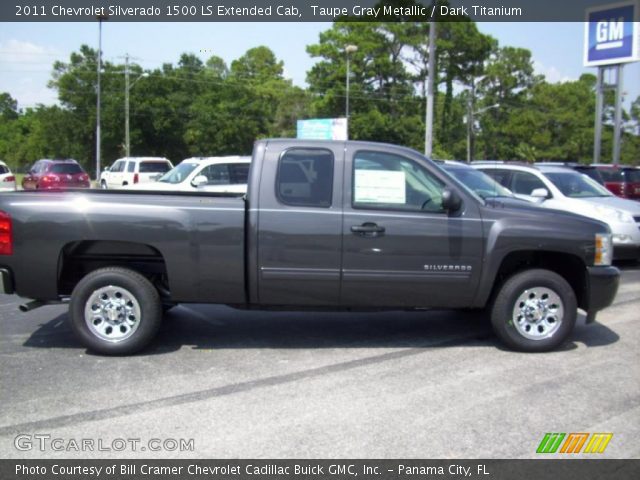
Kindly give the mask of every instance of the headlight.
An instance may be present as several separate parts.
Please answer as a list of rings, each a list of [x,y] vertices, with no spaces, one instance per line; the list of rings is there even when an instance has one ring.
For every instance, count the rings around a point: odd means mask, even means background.
[[[625,223],[634,223],[635,221],[632,215],[625,211],[599,205],[594,206],[594,210],[602,216],[605,221],[613,221]]]
[[[594,265],[599,266],[606,266],[611,265],[613,252],[612,238],[612,234],[601,234],[599,233],[595,235],[595,250]]]

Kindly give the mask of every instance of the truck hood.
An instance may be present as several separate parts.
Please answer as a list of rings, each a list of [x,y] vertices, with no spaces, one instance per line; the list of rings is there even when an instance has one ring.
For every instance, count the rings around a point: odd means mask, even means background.
[[[584,213],[573,210],[561,210],[544,206],[538,203],[533,203],[526,200],[514,197],[498,197],[494,198],[486,199],[486,207],[490,207],[494,214],[493,216],[500,216],[500,211],[503,210],[505,215],[526,217],[535,223],[545,224],[553,218],[554,222],[563,219],[570,223],[575,221],[579,221],[602,226],[609,230],[609,228],[604,221],[597,219],[585,212]]]

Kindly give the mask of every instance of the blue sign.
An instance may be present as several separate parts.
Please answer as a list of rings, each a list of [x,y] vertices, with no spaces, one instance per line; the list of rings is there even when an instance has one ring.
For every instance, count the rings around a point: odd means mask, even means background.
[[[302,139],[338,140],[347,140],[347,123],[346,118],[337,118],[335,119],[320,119],[298,120],[297,123],[297,138]]]
[[[587,10],[587,21],[585,25],[585,51],[584,60],[585,66],[593,66],[624,63],[640,60],[638,53],[638,42],[640,33],[637,21],[640,5],[637,1],[633,1],[592,8]]]

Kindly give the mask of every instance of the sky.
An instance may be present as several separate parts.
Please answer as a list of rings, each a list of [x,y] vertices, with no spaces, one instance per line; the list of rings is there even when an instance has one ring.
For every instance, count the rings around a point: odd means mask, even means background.
[[[127,52],[144,68],[156,68],[165,63],[177,63],[181,52],[195,53],[204,61],[215,53],[228,63],[244,54],[250,48],[261,45],[270,47],[279,59],[284,61],[285,75],[297,85],[304,86],[306,73],[316,61],[306,53],[305,46],[318,42],[320,32],[331,27],[330,23],[144,23],[104,22],[103,27],[103,59],[113,62],[122,62]],[[96,23],[0,23],[0,92],[9,92],[19,103],[19,108],[32,107],[39,103],[52,104],[56,102],[56,93],[47,87],[53,62],[59,60],[66,61],[72,51],[77,51],[82,43],[97,49],[98,27]],[[597,69],[582,67],[584,23],[495,23],[483,22],[478,24],[480,31],[496,37],[501,45],[523,47],[532,51],[536,72],[544,74],[549,82],[575,80],[584,72],[595,73]],[[625,106],[640,95],[640,62],[625,65],[624,78]]]

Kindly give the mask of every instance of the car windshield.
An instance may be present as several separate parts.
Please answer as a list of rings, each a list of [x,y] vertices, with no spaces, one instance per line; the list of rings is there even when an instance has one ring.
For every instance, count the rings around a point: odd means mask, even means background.
[[[65,163],[63,164],[55,164],[50,167],[49,172],[59,174],[78,174],[84,172],[78,164],[70,163]]]
[[[608,197],[613,195],[609,191],[587,176],[574,171],[566,172],[551,172],[543,174],[566,196],[572,198],[599,197]]]
[[[586,175],[598,183],[602,185],[603,183],[603,179],[599,171],[595,168],[587,168],[579,167],[574,170],[585,175]]]
[[[193,171],[198,165],[197,163],[187,163],[183,162],[178,165],[162,176],[158,181],[171,184],[177,184],[183,182]]]
[[[139,170],[140,173],[165,173],[170,170],[170,166],[168,162],[162,161],[144,161],[140,163]]]
[[[468,188],[484,199],[495,197],[513,197],[513,194],[507,189],[495,181],[490,177],[481,171],[470,168],[453,167],[445,164],[443,167],[446,171]]]
[[[7,166],[1,165],[0,166],[0,174],[4,174],[9,173],[9,168]]]

